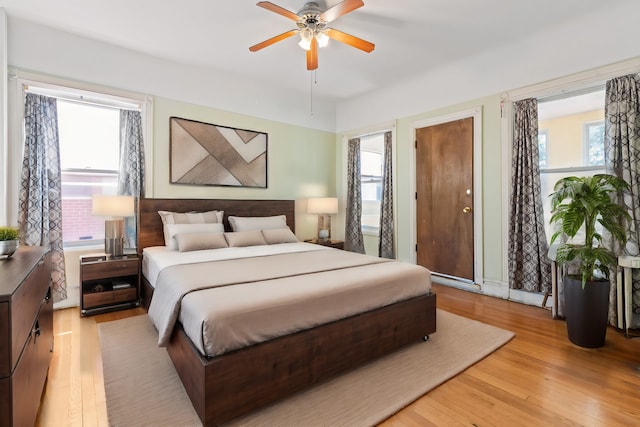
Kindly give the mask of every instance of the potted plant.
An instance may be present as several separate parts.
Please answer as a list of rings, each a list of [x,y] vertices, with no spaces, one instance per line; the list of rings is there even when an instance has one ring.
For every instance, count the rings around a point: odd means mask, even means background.
[[[617,265],[617,255],[603,245],[602,229],[607,230],[623,247],[627,240],[624,224],[630,217],[625,208],[617,203],[615,196],[630,188],[628,183],[616,176],[605,174],[597,174],[593,176],[578,177],[572,176],[560,179],[554,186],[554,191],[551,195],[552,215],[550,222],[560,227],[551,237],[551,245],[560,236],[562,242],[557,248],[556,262],[561,265],[575,262],[579,274],[565,276],[563,280],[565,296],[565,314],[569,339],[575,344],[583,347],[592,348],[604,346],[608,321],[609,295],[610,286],[609,277],[610,268]],[[579,232],[584,233],[584,241],[574,241]]]
[[[0,226],[0,256],[5,256],[8,258],[16,251],[19,245],[19,233],[17,228],[4,226]]]

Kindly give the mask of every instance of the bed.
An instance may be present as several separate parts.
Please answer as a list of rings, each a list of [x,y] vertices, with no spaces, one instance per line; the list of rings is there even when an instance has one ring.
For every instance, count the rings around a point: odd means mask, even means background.
[[[205,426],[218,425],[252,411],[425,338],[436,330],[435,313],[435,295],[430,292],[430,278],[418,267],[392,261],[387,265],[381,261],[364,259],[352,254],[357,265],[351,266],[351,254],[342,251],[304,243],[288,243],[274,246],[292,247],[293,254],[267,255],[296,267],[297,271],[275,279],[263,275],[269,270],[280,271],[282,267],[258,259],[246,258],[243,263],[264,262],[256,267],[244,267],[239,277],[252,283],[221,287],[228,293],[240,286],[255,286],[255,283],[282,286],[288,281],[303,284],[311,289],[323,281],[332,284],[352,269],[370,273],[371,282],[392,266],[410,271],[407,281],[429,281],[428,285],[416,283],[408,295],[394,295],[392,303],[376,303],[375,308],[352,308],[356,303],[342,304],[357,312],[341,313],[338,318],[265,338],[239,345],[214,348],[193,335],[189,299],[193,302],[204,301],[204,294],[219,291],[206,289],[186,294],[183,312],[178,310],[171,323],[156,325],[162,342],[164,332],[167,349],[195,409]],[[295,231],[295,202],[289,200],[140,199],[138,252],[143,264],[142,303],[152,314],[165,310],[156,308],[166,299],[165,291],[172,281],[190,282],[179,266],[172,267],[173,275],[163,274],[155,297],[158,276],[148,265],[153,250],[164,250],[165,240],[163,224],[158,211],[191,212],[224,211],[223,227],[230,232],[229,217],[267,217],[283,215],[289,228]],[[317,270],[306,272],[299,266],[307,265],[312,257],[321,257],[329,267],[312,267]],[[217,277],[226,275],[224,267],[228,261],[215,260]],[[305,324],[301,316],[283,324]],[[205,276],[200,270],[193,278]],[[269,319],[277,319],[272,310]],[[307,247],[298,252],[297,245]],[[369,291],[373,295],[379,295],[379,291]],[[360,286],[355,279],[351,286]],[[198,268],[208,268],[203,264],[198,264]],[[377,286],[379,290],[385,290],[385,286]],[[307,307],[300,309],[306,314]]]

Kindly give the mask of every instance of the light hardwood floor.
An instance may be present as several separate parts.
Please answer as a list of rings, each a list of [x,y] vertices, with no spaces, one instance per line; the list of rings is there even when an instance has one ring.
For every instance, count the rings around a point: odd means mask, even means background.
[[[550,311],[434,284],[438,308],[514,331],[517,337],[497,351],[426,395],[383,423],[383,426],[489,426],[550,426],[573,425],[596,426],[625,426],[640,425],[640,339],[628,339],[615,329],[609,328],[605,347],[593,350],[579,348],[567,341],[565,322],[551,319]],[[38,426],[107,426],[101,359],[96,323],[145,313],[142,309],[127,310],[80,319],[77,307],[54,312],[55,348],[38,422]]]

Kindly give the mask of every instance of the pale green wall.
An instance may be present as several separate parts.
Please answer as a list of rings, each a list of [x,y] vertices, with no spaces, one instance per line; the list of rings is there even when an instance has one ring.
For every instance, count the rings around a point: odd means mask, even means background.
[[[335,134],[285,124],[173,100],[164,98],[154,98],[153,170],[153,198],[212,198],[235,199],[296,199],[296,234],[303,239],[315,237],[317,228],[317,216],[306,214],[306,199],[310,197],[334,196],[336,172],[334,158],[336,149]],[[169,119],[173,116],[225,126],[259,131],[268,133],[268,189],[247,188],[181,185],[170,184],[169,169]]]
[[[501,211],[502,203],[502,163],[500,101],[500,94],[482,98],[413,116],[398,119],[396,123],[396,158],[394,163],[396,186],[396,212],[397,258],[404,261],[411,261],[415,248],[411,246],[413,227],[412,221],[413,194],[410,190],[413,186],[412,168],[414,144],[413,126],[415,122],[452,114],[482,106],[482,164],[483,240],[482,244],[484,253],[483,278],[499,282],[507,279],[502,277],[502,261],[504,248],[502,242],[502,220],[506,215]],[[344,147],[344,135],[337,135],[336,168],[339,175],[336,182],[338,194],[344,199],[346,190],[342,176],[345,170]],[[378,243],[368,241],[368,246],[374,247]]]

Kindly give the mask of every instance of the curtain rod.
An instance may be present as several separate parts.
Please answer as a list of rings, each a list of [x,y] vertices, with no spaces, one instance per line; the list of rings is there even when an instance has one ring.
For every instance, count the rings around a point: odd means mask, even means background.
[[[135,103],[111,99],[108,99],[112,96],[106,95],[104,99],[98,96],[92,97],[78,93],[79,90],[68,88],[48,88],[40,86],[31,86],[27,84],[23,84],[23,92],[52,97],[66,101],[106,108],[111,108],[132,110],[141,111],[141,106]]]

